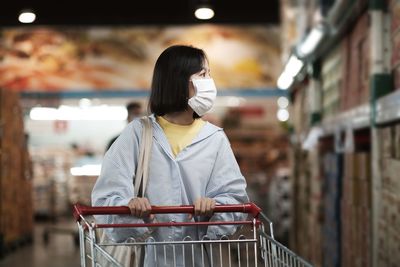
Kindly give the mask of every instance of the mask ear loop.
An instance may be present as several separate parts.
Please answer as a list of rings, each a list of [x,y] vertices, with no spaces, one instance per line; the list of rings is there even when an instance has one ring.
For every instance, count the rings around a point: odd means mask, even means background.
[[[198,92],[197,88],[196,87],[194,81],[193,83],[193,79],[190,79],[189,82],[191,82],[194,90],[194,95],[192,96],[196,96]],[[189,99],[192,97],[187,98]]]

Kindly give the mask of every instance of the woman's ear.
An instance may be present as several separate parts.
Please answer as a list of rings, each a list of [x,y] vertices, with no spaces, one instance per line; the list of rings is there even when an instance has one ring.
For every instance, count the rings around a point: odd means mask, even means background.
[[[194,96],[196,91],[194,87],[193,81],[190,79],[189,82],[189,93],[188,91],[189,98],[193,97]]]

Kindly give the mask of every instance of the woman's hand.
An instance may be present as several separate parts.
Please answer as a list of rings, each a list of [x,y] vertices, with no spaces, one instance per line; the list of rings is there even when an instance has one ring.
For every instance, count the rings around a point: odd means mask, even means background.
[[[213,199],[203,197],[205,198],[200,198],[195,201],[194,206],[194,215],[197,216],[206,216],[210,217],[214,214],[213,213],[216,203],[217,202]],[[189,216],[189,220],[191,220],[193,217],[194,216],[190,214]]]
[[[154,218],[154,214],[150,214],[152,208],[147,198],[132,198],[128,204],[128,208],[129,206],[132,215],[140,218],[153,220]]]

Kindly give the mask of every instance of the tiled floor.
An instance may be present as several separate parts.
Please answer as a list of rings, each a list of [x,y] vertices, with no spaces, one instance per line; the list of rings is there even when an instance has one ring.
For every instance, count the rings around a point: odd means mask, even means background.
[[[74,267],[80,265],[79,250],[79,246],[74,245],[74,233],[78,229],[72,220],[70,222],[58,223],[57,225],[43,224],[43,223],[35,225],[34,238],[33,244],[24,246],[5,256],[0,262],[0,267]],[[45,245],[43,238],[43,234],[45,230],[50,230],[48,245]]]

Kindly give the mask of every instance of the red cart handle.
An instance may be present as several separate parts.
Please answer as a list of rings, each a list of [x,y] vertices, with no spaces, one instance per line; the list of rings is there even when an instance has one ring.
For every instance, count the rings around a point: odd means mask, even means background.
[[[81,216],[90,215],[124,215],[131,214],[130,210],[127,206],[111,207],[94,207],[77,204],[75,204],[73,208],[73,214],[76,220],[80,222]],[[214,209],[214,213],[233,212],[238,212],[251,214],[253,217],[257,217],[261,210],[258,206],[253,203],[243,203],[245,204],[223,205],[216,205]],[[185,213],[194,214],[194,205],[183,205],[181,206],[152,206],[151,214],[160,214]]]

